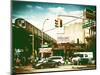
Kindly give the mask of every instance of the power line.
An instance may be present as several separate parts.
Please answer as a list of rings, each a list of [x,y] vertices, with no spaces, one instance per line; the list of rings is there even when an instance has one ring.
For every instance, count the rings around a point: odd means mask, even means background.
[[[55,29],[57,28],[53,28],[45,31],[44,32],[50,31]]]

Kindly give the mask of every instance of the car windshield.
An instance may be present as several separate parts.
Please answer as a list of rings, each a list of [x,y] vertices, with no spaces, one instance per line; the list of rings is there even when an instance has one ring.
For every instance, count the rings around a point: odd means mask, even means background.
[[[47,59],[40,59],[42,60],[37,61],[41,63],[42,62],[46,60]]]
[[[74,54],[73,57],[83,57],[83,54]]]
[[[51,57],[53,58],[49,58],[52,59],[62,59],[59,57]]]
[[[79,57],[83,57],[83,54],[79,54]]]

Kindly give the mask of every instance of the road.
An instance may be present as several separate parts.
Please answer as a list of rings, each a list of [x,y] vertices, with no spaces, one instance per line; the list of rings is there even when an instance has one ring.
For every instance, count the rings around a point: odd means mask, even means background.
[[[62,65],[64,66],[59,66],[56,68],[48,68],[40,69],[36,69],[32,68],[32,66],[23,67],[17,68],[16,67],[16,71],[17,75],[18,75],[21,74],[19,75],[28,74],[40,73],[45,72],[55,72],[59,71],[57,72],[64,71],[74,71],[87,70],[96,69],[95,65]]]

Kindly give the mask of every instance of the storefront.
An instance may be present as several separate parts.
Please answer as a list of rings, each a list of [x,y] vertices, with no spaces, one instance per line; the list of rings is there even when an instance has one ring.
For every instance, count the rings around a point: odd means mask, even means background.
[[[52,54],[52,48],[41,48],[40,47],[39,52],[41,58],[46,58],[51,56]]]

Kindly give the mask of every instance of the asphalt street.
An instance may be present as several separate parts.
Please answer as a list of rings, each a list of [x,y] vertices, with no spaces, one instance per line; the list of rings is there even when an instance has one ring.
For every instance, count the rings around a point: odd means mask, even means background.
[[[96,69],[96,66],[94,65],[62,65],[64,66],[59,66],[56,68],[49,68],[39,69],[35,69],[31,67],[33,66],[28,66],[16,67],[16,71],[17,75],[30,74],[38,73],[47,72],[54,72],[67,71],[76,71],[85,70],[89,70]]]

